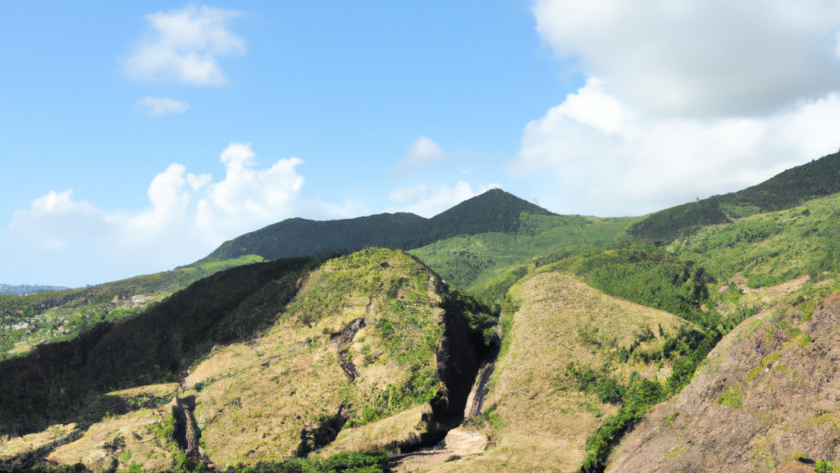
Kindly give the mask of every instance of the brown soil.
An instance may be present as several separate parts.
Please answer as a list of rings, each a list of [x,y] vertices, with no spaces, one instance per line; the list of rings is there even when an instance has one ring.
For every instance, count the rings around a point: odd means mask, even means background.
[[[829,297],[809,321],[801,321],[801,315],[793,310],[762,313],[742,323],[715,348],[692,382],[678,395],[653,409],[631,434],[626,437],[614,454],[609,472],[679,472],[814,471],[815,461],[837,461],[840,457],[840,379],[837,372],[840,359],[840,294]]]

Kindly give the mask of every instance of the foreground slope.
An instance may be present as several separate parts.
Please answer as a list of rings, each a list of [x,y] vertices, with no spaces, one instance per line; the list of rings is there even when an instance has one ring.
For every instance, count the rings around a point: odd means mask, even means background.
[[[521,213],[549,215],[548,211],[499,189],[493,189],[466,201],[430,219],[408,213],[382,214],[351,219],[327,221],[313,221],[299,218],[289,219],[246,234],[224,243],[209,255],[196,263],[225,260],[248,255],[259,255],[269,260],[295,256],[306,256],[318,253],[335,253],[344,254],[374,246],[393,249],[408,249],[417,248],[439,240],[459,235],[469,235],[492,232],[509,232],[518,230]]]
[[[730,222],[731,220],[756,214],[787,209],[800,205],[804,202],[840,192],[840,153],[835,153],[785,171],[764,182],[740,191],[711,197],[656,212],[635,224],[628,231],[628,235],[640,240],[652,243],[657,241],[665,243],[694,232],[703,226]]]
[[[205,462],[222,468],[233,465],[254,465],[319,454],[328,446],[331,453],[373,449],[397,450],[434,444],[462,420],[470,388],[487,351],[492,349],[495,321],[485,308],[456,292],[450,293],[437,275],[412,257],[400,251],[369,249],[324,263],[316,269],[303,258],[253,265],[221,273],[181,291],[155,309],[110,329],[66,367],[48,367],[43,362],[57,362],[40,348],[36,352],[47,360],[27,360],[32,365],[2,366],[13,377],[40,380],[41,388],[32,383],[24,395],[33,398],[5,414],[21,433],[32,432],[27,445],[11,437],[0,443],[0,463],[26,465],[44,461],[59,465],[81,462],[95,471],[129,467],[133,463],[150,470],[175,468],[178,458]],[[74,394],[59,407],[42,403],[57,399],[48,393],[71,387],[69,379],[102,380],[105,386],[137,386],[127,391],[104,393],[95,385]],[[12,403],[24,393],[2,386],[0,394]],[[151,317],[162,309],[183,313],[177,320]],[[208,311],[207,303],[227,301],[224,310]],[[151,384],[174,376],[179,384]],[[148,369],[168,371],[160,377],[148,376]],[[56,370],[69,371],[65,378],[57,376]],[[232,293],[228,286],[238,287],[243,294]],[[153,326],[138,332],[150,320]]]
[[[39,345],[27,355],[0,361],[0,435],[21,435],[43,429],[50,425],[76,423],[83,429],[104,415],[104,411],[89,412],[88,407],[97,397],[109,391],[171,381],[181,376],[194,360],[206,354],[215,345],[248,336],[272,320],[296,292],[296,280],[318,262],[307,257],[237,267],[198,281],[133,317],[116,323],[102,322],[77,337],[64,341]]]
[[[629,375],[663,381],[670,375],[670,360],[657,363],[647,355],[659,351],[666,338],[692,326],[676,316],[609,296],[587,286],[574,277],[556,272],[544,272],[517,284],[510,291],[503,320],[506,329],[502,352],[489,379],[480,414],[466,423],[462,429],[489,436],[491,446],[486,452],[443,464],[429,465],[429,460],[422,457],[405,460],[400,471],[430,470],[434,471],[497,472],[573,471],[579,468],[584,458],[586,440],[602,423],[607,415],[616,413],[618,399],[601,396],[584,385],[596,377],[617,380],[619,385],[626,385]]]
[[[840,294],[833,294],[812,312],[802,304],[785,304],[773,311],[766,311],[746,321],[724,338],[711,354],[690,384],[677,396],[653,409],[644,420],[622,443],[613,456],[610,472],[731,471],[814,471],[814,467],[827,468],[826,462],[838,464],[840,442],[840,379],[836,365],[840,357]]]

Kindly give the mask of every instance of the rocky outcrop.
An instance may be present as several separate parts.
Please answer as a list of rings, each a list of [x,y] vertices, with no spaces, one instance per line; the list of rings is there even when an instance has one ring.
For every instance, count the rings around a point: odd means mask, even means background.
[[[744,322],[719,343],[695,378],[680,394],[653,409],[615,451],[609,472],[673,472],[715,471],[724,472],[762,471],[810,471],[821,462],[835,462],[840,456],[840,400],[840,293],[826,299],[810,318],[794,308],[784,308],[762,313]]]

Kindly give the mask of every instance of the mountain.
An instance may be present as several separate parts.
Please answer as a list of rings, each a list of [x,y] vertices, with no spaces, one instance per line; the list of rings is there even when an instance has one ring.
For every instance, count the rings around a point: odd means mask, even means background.
[[[378,247],[404,250],[421,247],[439,240],[459,235],[471,235],[492,232],[512,232],[519,228],[520,214],[552,215],[548,211],[499,189],[493,189],[467,200],[432,218],[428,219],[409,213],[381,214],[351,219],[327,221],[315,221],[298,218],[288,219],[228,241],[195,264],[232,259],[248,255],[259,255],[267,260],[324,253],[333,254],[346,254],[368,247]]]
[[[840,194],[834,194],[837,154],[785,172],[758,186],[638,218],[609,219],[553,214],[501,191],[485,193],[431,219],[397,213],[324,223],[292,219],[228,242],[200,264],[94,287],[0,298],[0,471],[58,473],[145,471],[256,473],[396,472],[665,471],[833,471],[840,463],[838,354],[840,317]],[[318,255],[263,261],[289,249]],[[427,244],[410,250],[374,248],[377,237],[387,246]]]
[[[31,294],[39,292],[52,291],[59,291],[67,289],[67,287],[43,285],[20,285],[16,286],[4,284],[0,284],[0,294],[7,295],[22,295]]]
[[[691,234],[703,226],[726,223],[736,219],[762,213],[787,209],[800,205],[804,202],[840,192],[840,153],[835,153],[785,171],[764,182],[740,191],[711,197],[656,212],[630,227],[626,233],[633,238],[650,243],[658,242],[667,243],[683,236]]]

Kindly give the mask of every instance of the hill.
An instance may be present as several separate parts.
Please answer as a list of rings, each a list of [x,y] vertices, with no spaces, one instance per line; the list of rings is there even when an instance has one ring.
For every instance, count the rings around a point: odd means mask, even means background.
[[[787,209],[798,206],[808,201],[840,192],[840,153],[835,153],[785,171],[764,182],[740,191],[711,197],[656,212],[630,227],[627,232],[630,237],[650,243],[659,242],[667,243],[682,236],[690,235],[703,226],[723,223],[756,214]]]
[[[429,465],[434,459],[422,457],[405,460],[397,471],[413,471],[431,468],[435,472],[492,472],[573,471],[580,467],[586,455],[586,439],[621,408],[622,396],[642,386],[660,386],[647,382],[667,379],[671,371],[672,359],[652,359],[648,353],[659,353],[667,339],[692,330],[692,325],[672,315],[611,297],[584,284],[571,276],[547,270],[532,276],[512,287],[503,317],[505,331],[502,351],[489,376],[481,412],[461,427],[464,431],[485,436],[490,446],[486,452],[445,463],[450,454],[438,457],[438,465]]]
[[[840,344],[837,327],[840,322],[840,293],[826,298],[811,314],[800,305],[782,304],[776,310],[764,312],[749,319],[726,337],[711,354],[692,382],[677,396],[653,409],[640,425],[622,442],[613,457],[609,472],[702,471],[738,472],[743,471],[830,472],[838,462],[837,445],[837,427],[840,421],[837,399],[840,394],[840,379],[836,367]]]
[[[518,230],[459,236],[446,239],[410,251],[433,269],[447,281],[467,290],[485,303],[492,305],[501,304],[509,287],[535,267],[568,256],[573,253],[594,248],[607,248],[617,246],[616,238],[631,224],[638,220],[633,218],[609,218],[605,219],[572,215],[553,215],[522,213]]]
[[[140,276],[96,286],[58,291],[48,291],[22,296],[0,295],[0,360],[12,356],[24,356],[34,345],[72,339],[103,322],[115,323],[134,316],[194,282],[223,270],[263,261],[261,257],[250,255],[233,260],[214,262],[147,275]]]
[[[840,208],[840,195],[833,195],[782,211],[760,214],[740,219],[731,224],[710,226],[699,230],[690,236],[676,240],[666,250],[682,259],[690,259],[704,265],[719,278],[731,285],[752,288],[771,286],[805,276],[818,281],[840,272],[840,222],[837,218]]]
[[[198,281],[134,317],[116,324],[102,323],[73,340],[38,346],[28,355],[0,362],[0,428],[5,435],[29,434],[26,442],[8,441],[0,449],[0,465],[28,466],[40,461],[69,466],[80,460],[95,471],[132,466],[160,471],[175,468],[179,457],[186,463],[203,461],[223,467],[294,461],[330,444],[336,456],[372,448],[396,450],[434,444],[461,421],[475,375],[494,342],[494,319],[483,306],[458,292],[450,292],[435,273],[402,251],[371,249],[336,259],[293,258],[241,266]]]
[[[298,218],[289,219],[246,234],[224,243],[209,255],[194,264],[233,259],[246,255],[258,255],[268,260],[321,253],[347,254],[368,247],[376,247],[405,250],[420,247],[439,240],[459,235],[469,235],[492,232],[510,232],[518,230],[521,213],[551,215],[548,211],[499,189],[493,189],[468,200],[430,219],[407,213],[383,214],[351,219],[328,221],[315,221]]]

